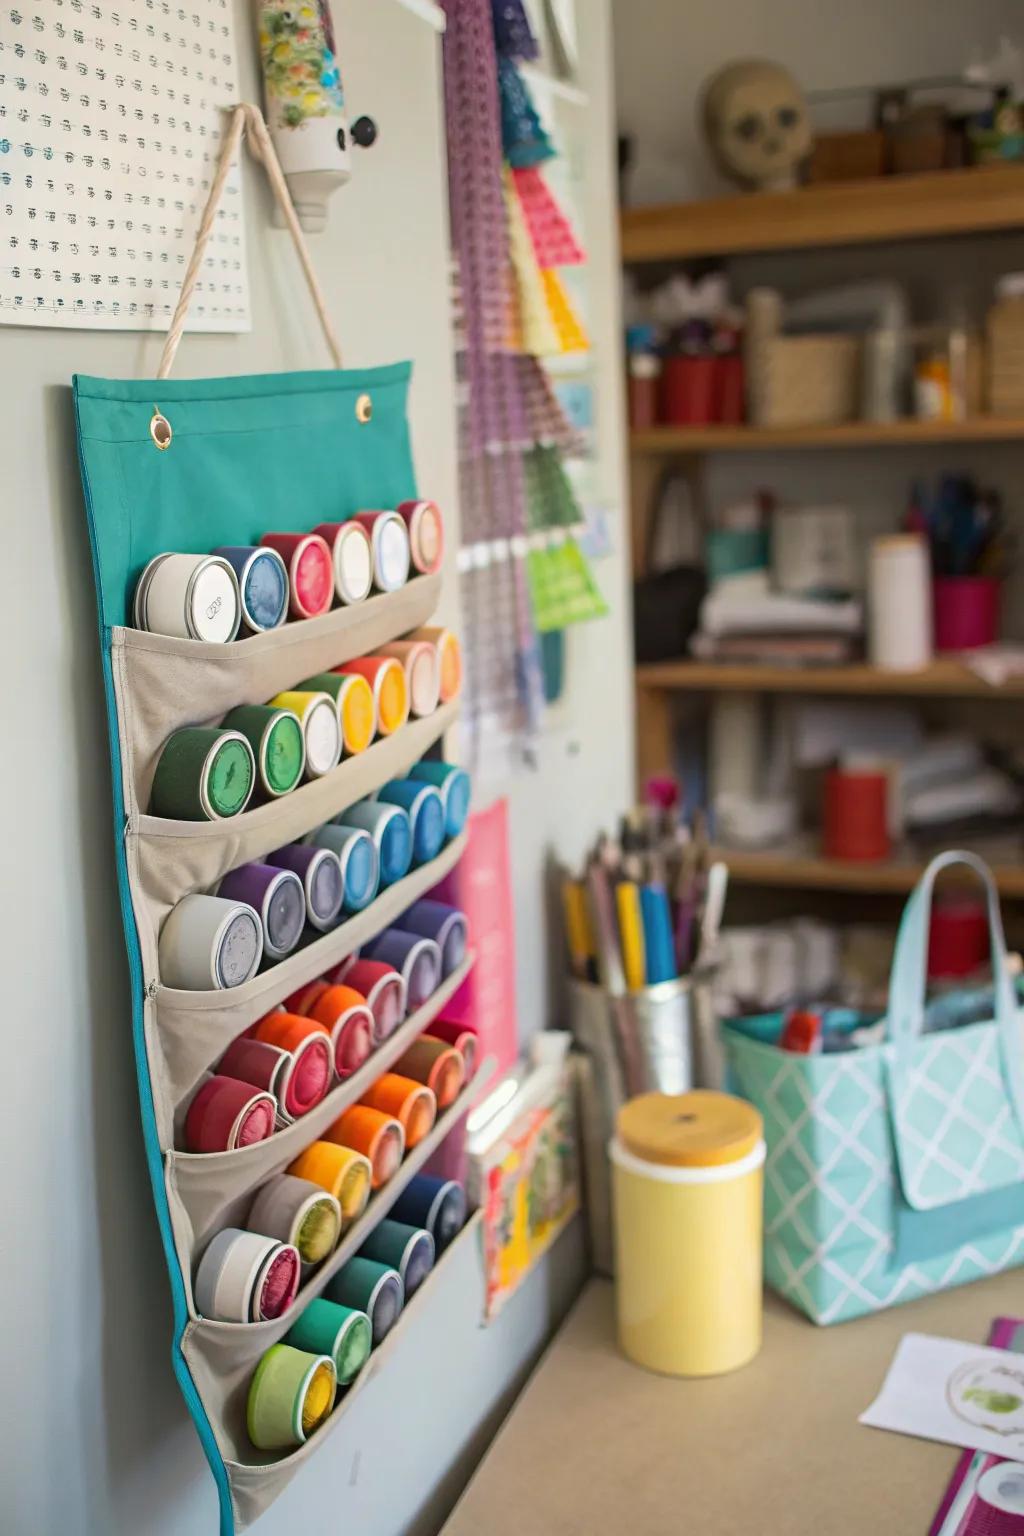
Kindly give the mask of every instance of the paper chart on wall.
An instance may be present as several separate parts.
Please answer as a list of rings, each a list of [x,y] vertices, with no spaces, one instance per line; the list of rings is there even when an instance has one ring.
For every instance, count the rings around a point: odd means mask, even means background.
[[[226,107],[239,100],[231,0],[0,0],[0,324],[166,330],[174,309],[219,151]],[[193,331],[243,331],[251,327],[239,172],[236,166],[228,182],[187,323]]]

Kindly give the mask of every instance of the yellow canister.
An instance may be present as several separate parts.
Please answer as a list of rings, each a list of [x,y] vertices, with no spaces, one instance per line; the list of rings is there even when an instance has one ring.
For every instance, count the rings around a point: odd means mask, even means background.
[[[765,1147],[761,1117],[750,1104],[724,1093],[697,1090],[679,1095],[648,1093],[632,1100],[619,1111],[610,1153],[613,1169],[617,1315],[620,1346],[627,1357],[646,1368],[671,1375],[702,1376],[724,1373],[746,1364],[759,1352],[762,1335],[762,1208]]]

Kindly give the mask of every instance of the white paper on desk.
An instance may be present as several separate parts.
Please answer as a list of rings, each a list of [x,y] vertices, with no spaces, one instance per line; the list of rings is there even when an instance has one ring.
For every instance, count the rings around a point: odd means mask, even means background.
[[[985,1452],[1017,1461],[1024,1460],[1024,1357],[1009,1351],[921,1334],[908,1334],[902,1338],[879,1395],[858,1421],[862,1424]]]

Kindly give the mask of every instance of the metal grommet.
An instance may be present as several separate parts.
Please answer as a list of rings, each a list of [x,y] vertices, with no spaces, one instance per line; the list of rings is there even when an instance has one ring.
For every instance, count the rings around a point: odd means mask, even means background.
[[[372,419],[373,408],[372,397],[368,394],[361,394],[357,399],[355,406],[355,414],[358,421],[363,424],[367,423]]]
[[[173,435],[173,430],[169,421],[160,411],[158,406],[154,406],[153,414],[149,426],[150,435],[155,445],[159,450],[164,451],[170,447]]]

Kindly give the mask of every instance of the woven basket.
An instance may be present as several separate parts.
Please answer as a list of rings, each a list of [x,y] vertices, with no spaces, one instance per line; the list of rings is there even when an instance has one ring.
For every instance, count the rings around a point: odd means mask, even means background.
[[[754,349],[750,362],[749,394],[751,419],[757,426],[794,427],[838,424],[855,418],[858,410],[861,346],[858,338],[843,334],[792,336],[772,336]]]

